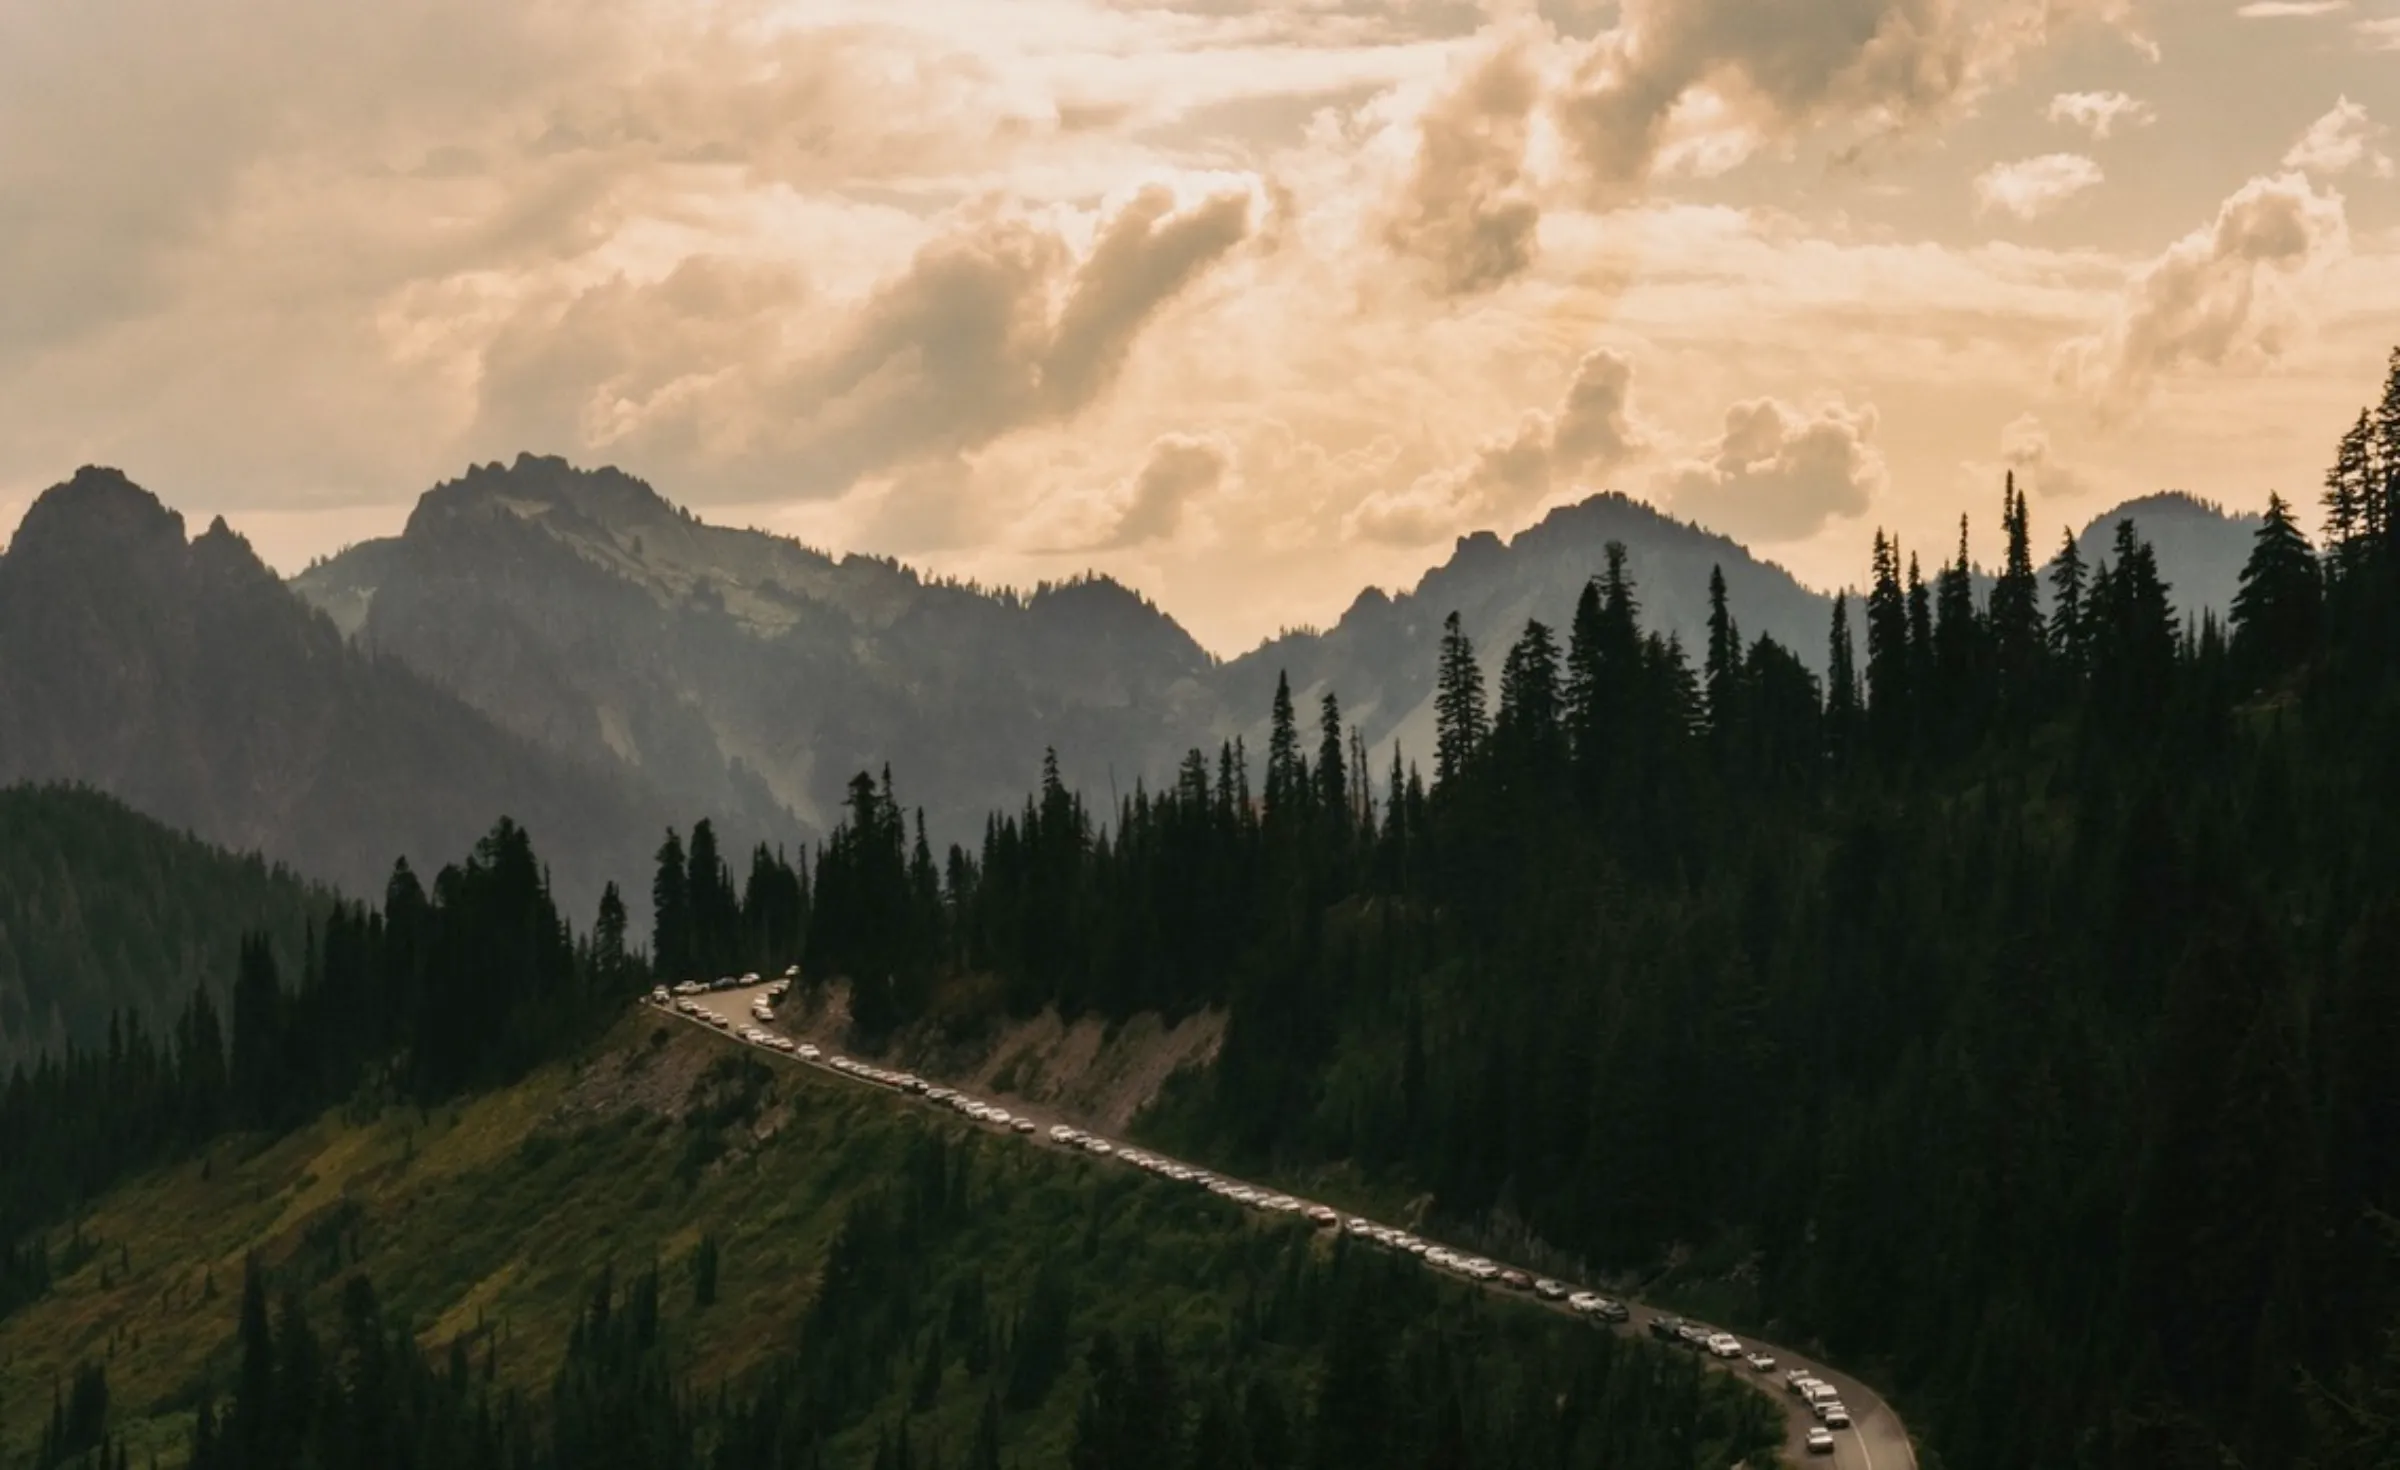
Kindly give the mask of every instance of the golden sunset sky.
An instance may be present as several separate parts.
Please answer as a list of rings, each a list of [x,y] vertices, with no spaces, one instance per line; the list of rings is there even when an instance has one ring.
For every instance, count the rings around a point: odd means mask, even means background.
[[[83,462],[118,465],[195,520],[222,513],[282,570],[401,525],[418,492],[470,464],[530,451],[625,467],[705,516],[996,583],[1101,569],[1148,593],[1222,654],[1291,624],[1331,622],[1365,584],[1406,585],[1472,528],[1513,533],[1556,504],[1613,488],[1735,536],[1822,588],[1857,580],[1878,524],[1940,561],[1966,511],[1988,562],[2002,471],[2026,478],[2043,540],[2129,496],[2171,487],[2252,509],[2275,487],[2313,507],[2335,437],[2375,389],[2400,328],[2400,11],[2391,0],[1324,0],[1273,6],[1222,0],[578,0],[0,1],[0,531]]]

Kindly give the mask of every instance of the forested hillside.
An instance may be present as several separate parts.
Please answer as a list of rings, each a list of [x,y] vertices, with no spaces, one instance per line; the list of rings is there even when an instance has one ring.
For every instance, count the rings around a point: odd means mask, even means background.
[[[225,1140],[96,1202],[45,1254],[56,1278],[0,1316],[0,1463],[222,1467],[675,1470],[1118,1467],[1271,1470],[1382,1464],[1715,1470],[1776,1443],[1782,1429],[1768,1401],[1687,1357],[1483,1294],[1293,1221],[1261,1225],[1209,1194],[986,1134],[954,1116],[907,1110],[825,1074],[761,1063],[700,1030],[644,1013],[566,1063],[426,1111],[391,1107],[369,1121],[328,1113],[265,1145],[254,1135]]]
[[[244,933],[263,932],[288,963],[300,956],[309,924],[331,907],[333,896],[255,855],[236,856],[165,828],[98,792],[78,788],[18,786],[0,789],[0,1068],[74,1045],[89,1049],[105,1043],[111,1016],[121,1011],[162,1020],[172,1015],[198,982],[223,1002],[231,984],[239,939]]]
[[[1884,1375],[1947,1466],[2391,1465],[2400,1263],[2387,1227],[2400,1208],[2400,784],[2400,353],[2389,384],[2343,442],[2328,484],[2322,557],[2279,497],[2260,526],[2229,622],[2180,623],[2140,527],[2121,522],[2103,560],[2062,554],[2042,588],[2025,498],[2003,496],[2008,559],[1987,598],[1962,560],[1922,581],[1878,535],[1866,598],[1832,608],[1825,682],[1772,638],[1745,639],[1720,584],[1697,661],[1643,624],[1640,590],[1613,549],[1562,631],[1528,623],[1489,692],[1455,622],[1441,654],[1434,769],[1365,770],[1334,691],[1303,711],[1279,688],[1259,786],[1239,745],[1190,754],[1174,784],[1096,812],[1049,771],[1037,796],[942,861],[903,816],[890,775],[853,782],[850,817],[802,873],[754,863],[753,892],[785,891],[814,972],[856,976],[855,1016],[868,1034],[983,992],[1014,1013],[1231,1008],[1219,1065],[1151,1126],[1192,1149],[1289,1168],[1347,1159],[1388,1184],[1429,1190],[1452,1219],[1514,1221],[1601,1264],[1640,1268],[1698,1246],[1741,1294],[1737,1315]],[[660,866],[659,893],[710,890],[711,932],[738,951],[744,915],[726,871],[695,877],[679,848]],[[677,954],[672,905],[656,951]]]

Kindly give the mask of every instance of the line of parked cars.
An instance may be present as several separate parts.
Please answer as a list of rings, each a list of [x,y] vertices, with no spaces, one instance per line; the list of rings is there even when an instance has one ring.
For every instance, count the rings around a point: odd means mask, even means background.
[[[1332,1207],[1238,1181],[1062,1123],[1046,1130],[1051,1143],[1101,1158],[1112,1158],[1170,1180],[1194,1184],[1232,1202],[1265,1211],[1302,1217],[1314,1224],[1413,1257],[1457,1277],[1526,1293],[1599,1323],[1622,1324],[1632,1320],[1627,1305],[1547,1277],[1539,1277],[1359,1216],[1345,1218]],[[839,1055],[825,1057],[818,1046],[764,1030],[776,1017],[771,1003],[787,994],[798,972],[795,966],[770,985],[751,1010],[759,1024],[738,1029],[741,1040],[951,1109],[964,1116],[1024,1136],[1041,1132],[1035,1121],[960,1090],[933,1084],[911,1073],[880,1067]],[[1778,1364],[1771,1354],[1749,1350],[1734,1335],[1674,1316],[1656,1316],[1646,1324],[1654,1338],[1693,1347],[1721,1360],[1740,1360],[1758,1375],[1770,1374]],[[1851,1420],[1835,1388],[1800,1368],[1785,1373],[1786,1387],[1812,1409],[1820,1423],[1807,1432],[1806,1447],[1814,1455],[1834,1452],[1833,1430],[1850,1428]],[[760,985],[760,977],[754,974],[711,982],[688,981],[673,988],[657,987],[649,998],[660,1007],[676,1010],[718,1030],[734,1032],[729,1019],[692,998],[706,992]]]

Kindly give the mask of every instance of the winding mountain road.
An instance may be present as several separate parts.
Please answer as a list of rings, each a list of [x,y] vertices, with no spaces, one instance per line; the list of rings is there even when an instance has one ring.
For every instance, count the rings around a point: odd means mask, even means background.
[[[1799,1353],[1758,1340],[1744,1340],[1744,1351],[1770,1353],[1777,1361],[1771,1372],[1758,1373],[1740,1359],[1709,1359],[1715,1369],[1740,1377],[1775,1400],[1787,1423],[1786,1461],[1793,1464],[1831,1465],[1841,1470],[1915,1470],[1916,1460],[1905,1426],[1881,1397],[1861,1381]],[[773,982],[691,996],[701,1015],[678,1010],[679,996],[662,1006],[645,996],[644,1007],[689,1023],[734,1044],[836,1077],[846,1077],[931,1109],[947,1106],[916,1093],[887,1088],[834,1066],[840,1055],[832,1043],[791,1030],[781,1021],[759,1028],[818,1046],[822,1054],[814,1060],[743,1040],[742,1029],[759,1024],[751,1019],[753,1004],[767,997]],[[1811,1410],[1786,1388],[1785,1372],[1801,1368],[1836,1388],[1853,1421],[1849,1429],[1834,1431],[1832,1454],[1810,1454],[1806,1447],[1807,1431],[1818,1426]],[[1008,1112],[1038,1125],[1031,1135],[1017,1135],[1029,1146],[1088,1156],[1090,1151],[1051,1139],[1049,1129],[1060,1124],[1081,1128],[1074,1121],[1010,1102]],[[1547,1302],[1489,1281],[1487,1290],[1605,1327],[1572,1311],[1564,1302]],[[1668,1315],[1630,1301],[1632,1319],[1613,1328],[1623,1334],[1647,1332],[1650,1323]],[[730,1025],[722,1031],[707,1020],[709,1011],[723,1016]],[[1264,1186],[1246,1186],[1265,1194],[1279,1193]],[[1209,1170],[1213,1177],[1233,1184],[1231,1177]],[[1152,1150],[1141,1150],[1154,1158],[1165,1159]]]

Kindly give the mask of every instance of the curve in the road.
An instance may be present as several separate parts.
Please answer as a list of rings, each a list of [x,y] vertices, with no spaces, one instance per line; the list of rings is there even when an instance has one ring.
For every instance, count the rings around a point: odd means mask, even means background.
[[[1014,1129],[1021,1117],[1035,1124],[1025,1141],[1037,1146],[1115,1159],[1166,1177],[1197,1183],[1235,1202],[1306,1218],[1414,1254],[1455,1277],[1604,1326],[1609,1324],[1566,1301],[1525,1296],[1502,1280],[1503,1273],[1531,1280],[1530,1274],[1399,1230],[1133,1146],[1121,1145],[1058,1119],[1034,1118],[1030,1111],[1003,1109],[912,1074],[853,1061],[826,1047],[733,1018],[782,993],[780,980],[747,985],[643,1000],[644,1005],[774,1056]],[[1711,1360],[1713,1364],[1777,1399],[1787,1417],[1787,1449],[1797,1458],[1854,1470],[1915,1470],[1916,1458],[1904,1426],[1883,1398],[1854,1377],[1778,1346],[1752,1340],[1740,1350],[1767,1354],[1775,1361],[1771,1370],[1751,1370],[1743,1356]],[[1796,1369],[1834,1386],[1852,1418],[1849,1430],[1836,1432],[1832,1453],[1809,1454],[1806,1431],[1818,1427],[1813,1411],[1788,1387],[1785,1375]],[[1638,1314],[1630,1309],[1615,1329],[1629,1333],[1683,1320],[1646,1308]],[[1595,1295],[1561,1283],[1579,1301]]]

